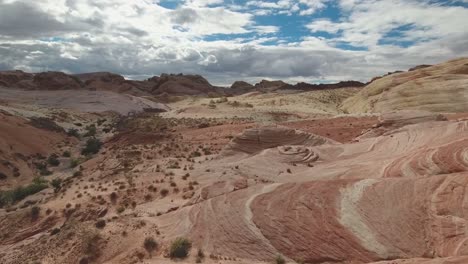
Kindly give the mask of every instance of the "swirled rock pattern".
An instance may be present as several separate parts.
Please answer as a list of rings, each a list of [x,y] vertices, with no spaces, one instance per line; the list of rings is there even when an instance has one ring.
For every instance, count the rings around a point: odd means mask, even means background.
[[[271,127],[251,129],[236,137],[222,155],[207,165],[210,169],[196,177],[206,187],[182,210],[161,217],[162,226],[173,227],[174,233],[168,233],[168,237],[176,236],[182,228],[185,234],[214,254],[230,259],[245,258],[257,261],[270,261],[279,254],[290,260],[302,261],[306,263],[405,263],[466,263],[468,250],[468,121],[447,121],[431,119],[400,126],[380,136],[365,138],[351,144],[341,144],[299,131]],[[208,180],[215,176],[219,181],[214,184]],[[240,188],[234,188],[236,180]]]

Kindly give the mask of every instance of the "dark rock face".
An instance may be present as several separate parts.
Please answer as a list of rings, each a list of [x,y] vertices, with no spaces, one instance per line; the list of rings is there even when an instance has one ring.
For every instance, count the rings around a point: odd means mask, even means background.
[[[255,87],[251,84],[244,81],[238,81],[234,82],[231,86],[231,89],[251,89]]]
[[[22,81],[31,81],[33,78],[33,74],[22,72],[24,71],[17,70],[15,71],[1,71],[0,74],[0,86],[10,87]]]
[[[203,94],[214,93],[218,90],[209,83],[206,79],[199,75],[167,74],[163,74],[159,77],[152,77],[146,81],[153,83],[151,94],[160,94],[164,93],[180,95],[198,95]]]
[[[288,84],[281,87],[280,89],[284,89],[285,90],[289,89],[294,90],[302,90],[307,91],[318,90],[331,89],[335,89],[349,87],[362,87],[366,85],[367,84],[357,81],[342,81],[342,82],[331,84],[311,84],[302,82],[295,84],[297,85],[292,85]]]
[[[407,71],[412,71],[425,68],[431,67],[433,65],[422,64],[424,65],[419,65],[411,68]]]
[[[68,75],[62,72],[44,72],[42,73],[35,74],[33,79],[33,83],[36,89],[43,90],[72,90],[84,88],[84,84],[76,76]]]
[[[277,89],[286,85],[288,85],[288,84],[280,80],[273,81],[263,80],[262,81],[256,84],[255,83],[255,88],[271,90]]]
[[[299,83],[295,85],[291,85],[279,80],[272,81],[264,80],[253,85],[244,81],[237,81],[232,84],[230,88],[217,87],[212,85],[203,77],[199,75],[169,74],[163,74],[160,76],[155,76],[143,81],[128,80],[120,75],[108,72],[96,72],[71,75],[61,72],[46,72],[34,74],[17,71],[5,71],[0,73],[0,86],[31,90],[75,90],[80,89],[113,91],[113,92],[130,94],[136,96],[146,96],[166,94],[173,95],[210,96],[212,95],[221,96],[237,95],[250,92],[254,90],[264,92],[274,91],[279,89],[290,90],[302,90],[306,91],[310,90],[331,89],[346,87],[361,87],[365,84],[354,81],[349,81],[332,84],[317,84]]]

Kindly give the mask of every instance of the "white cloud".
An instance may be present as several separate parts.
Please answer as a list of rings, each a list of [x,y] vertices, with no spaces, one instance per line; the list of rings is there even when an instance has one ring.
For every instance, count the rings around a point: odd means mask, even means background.
[[[102,0],[98,1],[80,0],[0,0],[0,70],[16,68],[31,71],[59,70],[71,72],[109,71],[128,76],[147,77],[165,72],[172,73],[184,72],[202,74],[215,83],[227,84],[237,79],[253,81],[264,78],[294,80],[322,80],[335,81],[351,79],[366,80],[384,73],[425,63],[430,64],[456,57],[468,55],[468,32],[464,26],[468,16],[466,8],[430,4],[425,0],[391,0],[387,1],[365,0],[341,0],[335,6],[342,9],[344,16],[337,21],[322,18],[312,21],[307,25],[297,23],[297,27],[310,31],[301,38],[292,40],[282,37],[287,34],[282,27],[255,23],[255,15],[286,14],[291,15],[291,23],[296,19],[305,20],[298,15],[315,14],[332,2],[319,0],[285,0],[273,1],[268,4],[263,1],[251,1],[249,7],[236,5],[237,2],[216,0],[188,1],[182,2],[175,10],[167,9],[150,0]],[[406,48],[395,45],[381,45],[380,41],[387,38],[387,33],[402,25],[410,25],[405,33],[395,40],[416,42]],[[339,48],[342,43],[361,46],[367,49],[359,51],[345,50]],[[322,30],[337,36],[333,38],[320,37],[313,34]],[[219,39],[218,34],[227,38]]]

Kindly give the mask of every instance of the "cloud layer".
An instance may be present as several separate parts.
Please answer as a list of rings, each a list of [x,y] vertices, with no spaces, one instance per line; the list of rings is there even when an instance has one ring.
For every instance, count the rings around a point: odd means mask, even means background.
[[[468,5],[467,1],[391,0],[387,1],[367,0],[297,0],[262,1],[206,0],[167,1],[133,0],[72,0],[0,0],[0,70],[19,69],[34,72],[38,71],[57,70],[73,73],[99,71],[109,71],[139,79],[163,73],[196,73],[204,75],[215,84],[227,84],[239,79],[254,82],[264,78],[292,81],[329,82],[352,79],[364,81],[390,71],[407,68],[418,64],[435,63],[449,59],[468,55],[468,30],[465,26],[468,15]]]

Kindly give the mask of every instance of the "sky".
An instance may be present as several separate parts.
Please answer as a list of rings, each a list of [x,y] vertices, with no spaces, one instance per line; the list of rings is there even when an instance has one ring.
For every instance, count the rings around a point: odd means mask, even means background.
[[[433,64],[456,58],[468,56],[468,0],[335,0],[275,0],[267,1],[243,0],[0,0],[0,70],[18,69],[30,72],[51,71],[61,71],[71,73],[106,71],[117,73],[131,79],[143,79],[163,73],[201,74],[215,85],[229,85],[236,80],[243,80],[254,83],[264,79],[281,79],[291,83],[303,81],[314,83],[328,83],[347,80],[367,81],[373,77],[397,70],[404,70],[420,64]]]

